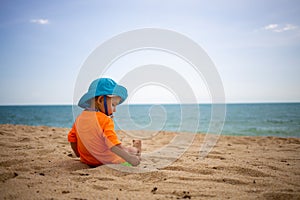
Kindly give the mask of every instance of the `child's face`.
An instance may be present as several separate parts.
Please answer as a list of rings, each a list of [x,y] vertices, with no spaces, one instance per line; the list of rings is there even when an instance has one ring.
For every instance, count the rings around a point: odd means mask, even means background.
[[[107,103],[108,115],[112,115],[115,111],[116,113],[116,108],[119,103],[120,103],[121,99],[119,96],[109,97],[107,95]],[[103,98],[102,96],[98,98],[98,101],[100,109],[101,112],[105,113],[104,100],[104,96]]]

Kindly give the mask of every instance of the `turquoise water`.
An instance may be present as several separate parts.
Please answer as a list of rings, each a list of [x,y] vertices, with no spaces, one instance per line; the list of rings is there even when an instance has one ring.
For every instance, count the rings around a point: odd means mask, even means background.
[[[300,103],[275,103],[271,104],[226,104],[226,116],[222,134],[227,135],[267,136],[294,137],[300,137]],[[199,132],[207,132],[211,119],[211,105],[202,105],[139,105],[119,106],[114,118],[117,129],[136,130],[159,130],[176,131]],[[73,111],[72,106],[0,106],[0,124],[20,124],[38,126],[71,127],[73,122]],[[76,109],[75,116],[82,110]]]

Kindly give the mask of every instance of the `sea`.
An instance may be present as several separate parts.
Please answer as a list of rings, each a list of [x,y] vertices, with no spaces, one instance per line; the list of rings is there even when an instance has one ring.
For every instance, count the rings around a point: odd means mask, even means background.
[[[204,134],[208,133],[215,134],[243,136],[265,136],[288,137],[300,137],[300,103],[257,103],[247,104],[230,104],[222,105],[222,109],[216,109],[215,105],[209,104],[188,104],[138,105],[121,105],[117,107],[117,112],[114,114],[115,128],[125,130],[147,130],[166,131],[189,132]],[[70,105],[31,105],[19,106],[0,106],[0,124],[18,124],[34,126],[45,126],[71,128],[74,121],[78,114],[83,110],[78,107]]]

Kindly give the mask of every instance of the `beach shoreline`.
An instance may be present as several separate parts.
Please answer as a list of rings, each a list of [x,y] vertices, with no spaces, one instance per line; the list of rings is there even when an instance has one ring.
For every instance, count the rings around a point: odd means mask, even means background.
[[[108,166],[103,166],[91,168],[81,163],[74,155],[67,141],[68,128],[60,128],[41,126],[7,125],[0,125],[1,150],[0,163],[0,199],[122,199],[222,199],[226,198],[237,199],[300,199],[300,138],[285,138],[265,136],[261,137],[253,136],[220,136],[212,151],[202,160],[199,156],[200,147],[204,140],[205,134],[195,134],[193,141],[183,155],[170,164],[159,168],[153,171],[144,173],[134,173],[118,171]],[[143,150],[145,154],[158,150],[170,142],[175,136],[188,133],[178,133],[161,131],[153,137],[143,141]],[[131,140],[123,131],[117,131],[123,143],[129,145]],[[155,167],[155,160],[144,159],[140,168],[147,168],[150,164]],[[168,160],[168,156],[172,157],[172,151],[160,158]],[[133,171],[137,169],[133,167]]]

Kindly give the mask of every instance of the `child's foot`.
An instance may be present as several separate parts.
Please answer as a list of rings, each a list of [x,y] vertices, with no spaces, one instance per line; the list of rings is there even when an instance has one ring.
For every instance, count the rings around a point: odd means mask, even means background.
[[[140,156],[141,154],[142,143],[141,140],[133,140],[133,148],[134,146],[137,150],[137,155]]]

